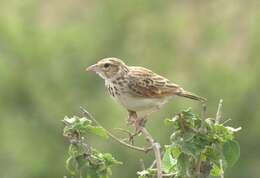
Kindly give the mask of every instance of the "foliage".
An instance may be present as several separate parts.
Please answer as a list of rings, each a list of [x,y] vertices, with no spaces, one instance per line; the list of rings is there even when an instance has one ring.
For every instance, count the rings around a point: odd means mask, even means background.
[[[63,135],[70,140],[70,144],[68,152],[69,156],[66,162],[66,167],[69,172],[72,176],[78,176],[81,178],[108,178],[112,173],[111,166],[115,165],[122,164],[122,163],[118,161],[109,153],[104,153],[100,152],[92,147],[86,143],[86,137],[87,133],[91,133],[100,136],[104,138],[108,138],[106,131],[101,127],[93,125],[91,120],[84,117],[80,118],[76,116],[71,118],[65,117],[63,121],[65,124],[64,131]]]
[[[205,129],[202,128],[202,124],[203,120],[198,116],[192,113],[191,109],[187,109],[171,119],[166,119],[165,122],[166,124],[172,126],[173,132],[170,138],[172,144],[165,146],[165,152],[163,158],[163,168],[164,172],[169,173],[176,173],[176,177],[195,177],[202,173],[206,175],[210,172],[214,176],[220,176],[222,170],[233,166],[238,159],[240,155],[240,151],[239,144],[234,139],[234,133],[241,129],[240,128],[236,129],[224,125],[224,124],[217,124],[213,118],[209,118],[205,120]],[[223,168],[222,166],[219,162],[223,162]]]
[[[164,145],[164,152],[162,160],[162,168],[164,177],[187,178],[193,178],[197,177],[202,178],[207,178],[210,174],[213,176],[219,176],[224,174],[225,169],[232,167],[237,161],[240,155],[240,147],[237,141],[235,141],[235,132],[239,131],[242,128],[233,128],[220,123],[212,118],[205,119],[193,113],[190,108],[181,112],[171,119],[165,119],[165,124],[170,126],[173,131],[170,137],[171,144],[167,145]],[[64,136],[70,140],[69,157],[66,162],[66,166],[71,175],[82,178],[108,178],[111,174],[111,166],[121,164],[121,162],[117,161],[110,153],[102,153],[93,148],[86,143],[86,134],[91,133],[108,139],[107,131],[103,127],[93,125],[91,120],[84,117],[80,118],[75,116],[71,118],[65,117],[63,121],[65,123],[64,132]],[[151,167],[137,172],[139,178],[154,178],[157,172],[157,168]]]

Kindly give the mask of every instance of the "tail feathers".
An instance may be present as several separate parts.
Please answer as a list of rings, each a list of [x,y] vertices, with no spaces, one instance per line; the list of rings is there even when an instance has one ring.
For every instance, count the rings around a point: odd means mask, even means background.
[[[205,102],[208,100],[206,98],[202,97],[187,91],[183,91],[177,94],[177,95],[191,99],[200,101],[201,102]]]

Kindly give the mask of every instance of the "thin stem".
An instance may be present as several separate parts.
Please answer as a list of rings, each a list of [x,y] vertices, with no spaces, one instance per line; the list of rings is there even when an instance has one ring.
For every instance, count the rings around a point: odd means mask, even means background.
[[[183,119],[181,115],[182,114],[178,114],[179,119],[180,117],[179,121],[182,133],[185,133],[186,129],[185,128],[185,124]]]
[[[205,118],[207,107],[205,103],[202,103],[201,119],[201,125],[200,130],[205,131]]]
[[[176,173],[170,173],[168,174],[164,174],[161,176],[165,177],[169,177],[176,176]]]
[[[201,167],[201,162],[202,162],[200,158],[200,156],[196,165],[196,169],[197,175],[200,175]]]
[[[220,123],[222,111],[223,99],[220,99],[217,112],[216,115],[216,122],[215,120],[216,124],[219,124]]]
[[[216,119],[215,123],[218,124],[220,123],[221,119],[222,109],[223,103],[223,99],[220,99],[216,115]],[[220,159],[220,165],[221,173],[220,177],[223,178],[224,178],[224,173],[223,164],[223,160]]]
[[[156,160],[154,160],[149,168],[152,169],[156,164]]]
[[[224,178],[224,172],[223,165],[223,161],[221,159],[220,161],[221,175],[220,174],[221,178]]]
[[[115,136],[102,126],[88,111],[82,107],[80,107],[80,108],[85,116],[95,122],[95,124],[96,124],[104,129],[109,136],[118,142],[122,145],[123,145],[134,150],[135,150],[147,153],[148,152],[153,149],[152,147],[144,148],[132,145],[125,142],[121,140]]]

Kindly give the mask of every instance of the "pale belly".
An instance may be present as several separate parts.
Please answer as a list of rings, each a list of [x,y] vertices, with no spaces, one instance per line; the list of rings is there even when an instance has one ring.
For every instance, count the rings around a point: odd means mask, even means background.
[[[154,109],[159,108],[164,104],[168,102],[169,98],[170,97],[158,98],[147,98],[135,97],[131,97],[124,95],[125,96],[119,95],[121,96],[117,96],[113,98],[120,103],[127,109],[133,111],[145,111]]]

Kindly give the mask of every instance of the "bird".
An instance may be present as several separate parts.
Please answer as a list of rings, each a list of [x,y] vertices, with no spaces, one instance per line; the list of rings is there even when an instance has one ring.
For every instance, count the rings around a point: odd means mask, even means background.
[[[165,104],[174,96],[180,96],[199,101],[204,103],[207,99],[185,90],[183,88],[164,77],[146,68],[137,66],[129,66],[120,59],[113,57],[110,57],[99,60],[97,63],[86,68],[86,71],[93,72],[97,74],[104,79],[106,88],[109,94],[128,111],[128,121],[132,123],[136,120],[138,112],[146,111],[150,111],[152,113],[159,110]]]

